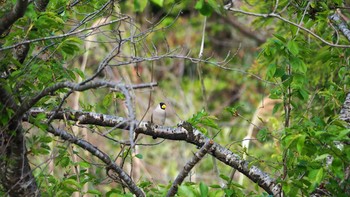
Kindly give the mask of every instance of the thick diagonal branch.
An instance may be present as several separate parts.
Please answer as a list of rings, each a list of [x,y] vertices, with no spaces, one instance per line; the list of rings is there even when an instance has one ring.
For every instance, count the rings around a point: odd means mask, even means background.
[[[197,153],[195,153],[191,160],[187,162],[183,169],[178,175],[174,181],[170,189],[167,194],[168,197],[170,196],[174,196],[177,192],[178,188],[178,186],[182,184],[183,180],[187,177],[189,173],[192,169],[208,152],[211,147],[214,143],[214,141],[210,139],[205,143]]]

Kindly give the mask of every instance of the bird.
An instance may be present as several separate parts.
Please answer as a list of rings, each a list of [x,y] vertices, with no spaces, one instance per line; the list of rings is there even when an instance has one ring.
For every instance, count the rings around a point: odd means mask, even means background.
[[[154,109],[151,116],[151,123],[154,124],[162,126],[164,125],[166,118],[166,104],[164,102],[160,102]]]

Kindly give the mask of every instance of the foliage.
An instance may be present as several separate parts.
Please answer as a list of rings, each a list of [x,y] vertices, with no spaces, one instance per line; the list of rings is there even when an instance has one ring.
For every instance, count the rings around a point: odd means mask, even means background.
[[[128,84],[157,81],[159,86],[151,92],[134,90],[131,95],[93,87],[83,91],[76,104],[69,88],[60,88],[41,98],[30,108],[39,107],[48,111],[78,107],[82,110],[129,117],[136,111],[136,119],[147,120],[148,100],[157,102],[165,99],[172,111],[165,126],[175,126],[180,120],[186,120],[195,128],[242,157],[246,156],[250,166],[256,165],[280,183],[286,196],[307,196],[322,188],[334,196],[349,196],[350,179],[346,173],[350,166],[349,125],[338,117],[349,88],[349,49],[340,46],[350,43],[328,18],[338,9],[349,6],[347,2],[336,0],[306,1],[260,1],[254,0],[240,1],[228,8],[213,0],[184,1],[140,0],[115,2],[106,0],[73,3],[65,0],[49,1],[45,11],[40,13],[33,2],[29,4],[23,17],[19,18],[0,38],[1,89],[8,91],[17,105],[25,104],[48,88],[52,88],[60,82],[80,82],[92,76],[107,81],[116,81]],[[27,153],[39,188],[43,196],[70,196],[75,192],[100,196],[133,196],[122,184],[113,180],[101,162],[73,144],[48,134],[48,119],[44,113],[27,119],[29,124],[25,126],[25,138]],[[187,143],[165,141],[159,145],[152,139],[142,139],[140,148],[135,155],[128,145],[129,135],[121,129],[109,128],[93,125],[83,126],[64,117],[61,121],[53,122],[56,127],[66,127],[70,132],[102,149],[128,173],[135,163],[141,162],[144,169],[141,174],[135,175],[134,181],[149,196],[165,196],[174,178],[193,154],[196,148]],[[186,182],[179,186],[177,196],[269,196],[266,192],[252,184],[250,180],[238,183],[237,177],[231,176],[231,167],[206,158],[195,170],[199,180]],[[253,122],[254,111],[266,95],[277,103],[264,114],[258,114],[257,122]],[[17,112],[1,103],[1,130],[9,125],[13,116]],[[22,42],[30,40],[30,48],[24,62],[20,61],[17,54]],[[254,125],[253,139],[249,150],[241,144],[242,139],[246,136],[249,125]],[[247,35],[242,28],[263,36],[267,41],[257,47],[257,39]],[[195,59],[201,51],[202,33],[204,22],[206,26],[204,38],[204,59]],[[220,170],[219,179],[213,178],[213,170],[217,166]],[[129,95],[133,100],[133,111],[127,110]],[[1,10],[8,10],[14,3],[7,1]],[[242,26],[236,25],[229,20],[239,21]],[[6,195],[6,191],[1,187],[0,195]],[[315,35],[334,45],[330,45],[319,39]],[[76,132],[79,126],[85,132]],[[221,180],[226,187],[218,185]],[[343,13],[345,19],[350,16]]]

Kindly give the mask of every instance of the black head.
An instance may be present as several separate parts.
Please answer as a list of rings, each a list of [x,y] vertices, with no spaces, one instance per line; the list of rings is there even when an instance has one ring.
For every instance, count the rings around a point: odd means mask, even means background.
[[[165,110],[166,108],[166,104],[164,102],[160,102],[159,104],[161,109]]]

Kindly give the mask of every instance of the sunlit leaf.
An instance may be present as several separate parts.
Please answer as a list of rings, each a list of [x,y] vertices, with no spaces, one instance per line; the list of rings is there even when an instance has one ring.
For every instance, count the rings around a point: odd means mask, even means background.
[[[160,7],[163,7],[164,0],[151,0],[151,2],[152,2]]]
[[[297,43],[295,41],[291,40],[287,43],[287,47],[290,52],[294,55],[297,55],[299,53],[299,49]]]
[[[148,0],[134,0],[134,8],[136,12],[143,12],[146,6],[147,6]]]
[[[200,191],[200,196],[203,197],[207,197],[208,195],[209,190],[207,185],[202,182],[201,181],[199,185]]]

